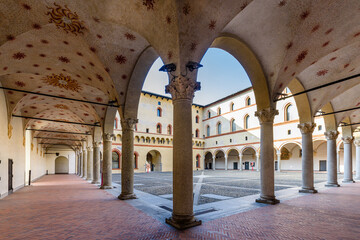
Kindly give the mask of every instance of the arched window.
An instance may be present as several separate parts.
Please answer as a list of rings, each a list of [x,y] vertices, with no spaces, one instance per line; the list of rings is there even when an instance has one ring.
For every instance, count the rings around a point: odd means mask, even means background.
[[[292,104],[290,104],[286,106],[285,109],[285,121],[288,121],[293,120],[293,116],[292,111],[293,107]]]
[[[112,151],[112,169],[120,169],[120,154],[116,151]]]
[[[159,106],[159,108],[157,108],[157,116],[160,117],[162,116],[162,110]]]
[[[134,169],[138,169],[138,155],[135,151],[134,154]]]
[[[217,114],[220,115],[221,115],[221,110],[220,106],[217,110]]]
[[[137,130],[137,124],[135,124],[134,129],[136,132]]]
[[[211,136],[210,135],[210,126],[207,126],[207,137]]]
[[[233,111],[234,111],[234,105],[233,101],[230,105],[230,110]]]
[[[236,128],[235,119],[232,119],[230,125],[231,123],[231,130],[232,132],[236,131]]]
[[[195,133],[195,137],[198,138],[199,136],[199,129],[196,129]]]
[[[195,122],[198,123],[199,123],[199,118],[198,114],[195,118]]]
[[[250,106],[251,104],[251,98],[249,97],[247,97],[246,102],[246,106]]]
[[[221,128],[222,126],[220,121],[217,125],[217,134],[221,134]]]
[[[161,133],[161,125],[159,122],[156,126],[156,131],[157,133]]]
[[[114,129],[118,129],[118,122],[117,124],[118,120],[119,119],[115,118],[114,123]]]
[[[196,158],[196,168],[200,168],[200,160],[201,156],[199,155],[197,155]]]
[[[169,125],[167,127],[167,134],[170,135],[172,134],[172,127],[173,126]]]
[[[249,128],[250,120],[250,116],[248,115],[247,114],[244,118],[244,128],[247,129]]]
[[[211,113],[212,112],[208,111],[208,118],[211,118]]]

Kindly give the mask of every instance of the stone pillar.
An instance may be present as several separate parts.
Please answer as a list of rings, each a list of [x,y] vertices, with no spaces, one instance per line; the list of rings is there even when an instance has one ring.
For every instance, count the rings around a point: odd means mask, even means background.
[[[90,147],[87,147],[87,179],[85,180],[89,181],[92,181],[93,177],[93,150],[92,146],[88,146]]]
[[[84,176],[83,165],[83,151],[81,148],[79,153],[80,157],[80,177],[82,178]]]
[[[274,158],[273,135],[273,123],[275,115],[278,115],[278,110],[271,109],[271,110],[266,109],[262,109],[262,110],[255,112],[255,116],[259,118],[260,126],[260,157],[261,171],[260,175],[261,189],[260,198],[256,199],[256,202],[270,204],[276,204],[281,202],[275,198],[274,189]]]
[[[276,171],[281,172],[281,153],[279,152],[277,152],[277,158],[278,166],[278,170]]]
[[[242,155],[240,152],[239,157],[239,170],[242,171]]]
[[[100,146],[101,142],[93,142],[93,179],[92,184],[100,184]]]
[[[117,197],[122,200],[133,199],[137,197],[134,193],[134,130],[135,124],[139,121],[136,119],[127,118],[129,119],[121,120],[122,132],[122,150],[121,173],[121,194]]]
[[[304,193],[317,193],[317,190],[315,190],[314,185],[314,181],[313,158],[313,149],[312,134],[316,125],[316,124],[311,122],[307,122],[307,123],[298,124],[298,128],[299,128],[302,134],[302,187],[299,191],[299,192]]]
[[[212,166],[213,164],[212,169],[213,170],[215,171],[215,162],[216,156],[214,154],[213,159],[213,163]]]
[[[257,168],[256,166],[257,171],[260,171],[260,154],[256,154],[256,162]]]
[[[202,224],[201,221],[196,220],[193,213],[193,166],[192,133],[192,102],[195,90],[200,89],[200,85],[195,80],[181,76],[180,76],[170,81],[171,82],[166,87],[166,92],[172,94],[173,106],[173,125],[174,123],[173,134],[173,210],[171,218],[166,219],[166,223],[167,223],[178,229],[183,229]]]
[[[328,187],[339,187],[340,185],[338,184],[337,177],[337,161],[336,140],[338,136],[338,131],[328,131],[324,133],[324,134],[327,140],[327,182],[325,186]]]
[[[103,136],[103,161],[102,184],[100,188],[103,189],[111,189],[112,187],[112,139],[114,135],[110,133],[105,133]]]
[[[351,136],[347,136],[342,138],[344,145],[344,176],[343,183],[352,183],[354,182],[353,178],[352,165],[352,147],[353,139],[355,139]]]
[[[83,179],[86,179],[87,177],[87,151],[84,143],[83,150],[83,155],[82,153],[83,159]]]
[[[356,161],[355,165],[356,169],[356,173],[355,180],[360,180],[360,139],[356,139],[358,140],[355,140],[356,150]]]
[[[225,157],[225,170],[228,170],[228,158],[225,154],[224,159]]]

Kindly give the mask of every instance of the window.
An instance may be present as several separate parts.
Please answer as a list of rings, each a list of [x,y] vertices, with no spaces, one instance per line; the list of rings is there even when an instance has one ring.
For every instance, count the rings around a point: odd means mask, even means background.
[[[197,155],[196,158],[196,168],[200,168],[200,157],[201,159],[200,155]]]
[[[234,103],[231,103],[230,106],[230,110],[233,111],[234,111]]]
[[[319,125],[318,127],[318,131],[321,131],[322,129],[322,125]]]
[[[197,115],[195,119],[195,122],[198,123],[199,123],[199,116]]]
[[[247,97],[246,102],[246,106],[250,106],[251,104],[251,98],[249,97]]]
[[[167,134],[170,135],[172,134],[172,127],[173,126],[169,125],[167,127]]]
[[[208,118],[211,118],[211,114],[209,110],[208,113]]]
[[[116,118],[115,117],[114,124],[114,129],[117,129],[118,127],[117,123],[118,119]]]
[[[149,133],[149,128],[146,128],[146,133]]]
[[[215,142],[217,146],[218,142],[218,141]]]
[[[137,162],[138,158],[137,160],[138,156],[137,153],[134,153],[134,169],[138,169],[138,164]]]
[[[135,124],[134,129],[136,132],[138,128],[137,129],[137,124]]]
[[[161,125],[159,122],[156,127],[156,131],[157,133],[161,133]]]
[[[285,93],[290,93],[290,90],[287,86],[285,89]]]
[[[219,107],[217,111],[217,114],[220,115],[221,115],[221,108]]]
[[[248,116],[247,114],[244,119],[244,128],[247,129],[249,128],[250,118],[249,114]]]
[[[211,136],[210,135],[210,126],[207,126],[207,137]]]
[[[160,117],[162,116],[162,109],[161,108],[157,108],[157,116]]]
[[[195,133],[195,137],[198,138],[199,136],[199,129],[196,129]]]
[[[158,101],[158,105],[161,105],[161,103],[162,102]]]
[[[232,141],[232,139],[230,139],[230,144]]]
[[[292,104],[289,104],[289,105],[285,107],[285,121],[288,121],[293,120],[292,109],[293,108]]]
[[[231,124],[230,128],[231,126],[231,130],[232,132],[236,131],[236,128],[235,119],[232,119],[230,123]]]
[[[217,125],[217,134],[221,134],[221,128],[222,126],[220,121]]]
[[[288,135],[291,135],[291,130],[288,130]]]
[[[118,152],[114,151],[112,153],[112,169],[120,169],[120,154]]]
[[[245,135],[245,141],[249,140],[248,139],[247,135],[246,137]]]
[[[196,113],[199,113],[198,109],[197,111],[196,109]]]

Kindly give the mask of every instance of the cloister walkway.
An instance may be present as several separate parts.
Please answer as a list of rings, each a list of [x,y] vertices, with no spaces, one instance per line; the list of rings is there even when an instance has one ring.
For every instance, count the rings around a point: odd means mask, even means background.
[[[0,239],[216,239],[357,239],[360,235],[360,183],[348,184],[341,187],[322,190],[318,194],[305,196],[285,201],[275,206],[267,206],[204,223],[203,225],[183,231],[178,231],[167,225],[154,219],[123,201],[117,199],[109,193],[104,191],[74,175],[49,175],[42,178],[29,187],[24,188],[1,200],[0,201]]]

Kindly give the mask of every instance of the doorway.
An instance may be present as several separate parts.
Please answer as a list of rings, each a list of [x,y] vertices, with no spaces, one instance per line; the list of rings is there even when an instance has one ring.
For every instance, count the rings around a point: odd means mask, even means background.
[[[319,169],[321,171],[326,171],[327,169],[326,160],[319,160],[319,166],[320,164]]]
[[[249,162],[245,162],[245,170],[249,170]]]
[[[13,192],[13,161],[12,159],[8,159],[8,192],[11,193]]]
[[[235,162],[233,164],[233,169],[236,170],[238,169],[238,164],[239,163]]]
[[[67,158],[63,156],[60,156],[55,159],[55,174],[68,174],[69,172],[69,162],[68,158]]]

